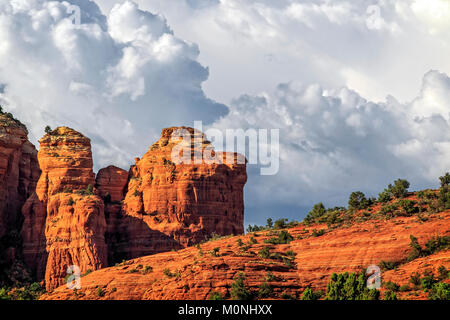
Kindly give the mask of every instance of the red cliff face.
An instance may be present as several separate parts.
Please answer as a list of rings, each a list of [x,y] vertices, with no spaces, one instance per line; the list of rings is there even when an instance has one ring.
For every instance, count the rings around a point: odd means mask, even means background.
[[[34,192],[40,172],[37,160],[37,151],[34,146],[28,140],[27,136],[28,132],[25,126],[7,114],[0,113],[0,237],[10,230],[18,228],[21,220],[21,207],[29,196]]]
[[[130,258],[181,248],[197,243],[214,233],[221,235],[240,234],[244,232],[243,225],[244,204],[243,199],[243,188],[247,178],[245,159],[243,164],[236,164],[237,155],[231,154],[232,162],[219,164],[195,163],[175,163],[171,153],[181,140],[172,137],[172,133],[179,128],[163,129],[161,139],[150,147],[147,153],[140,159],[136,159],[136,164],[131,167],[128,188],[122,207],[123,221],[128,236],[127,255]],[[180,128],[188,131],[192,138],[198,138],[198,148],[189,150],[193,154],[199,150],[212,149],[210,142],[206,140],[203,134],[191,128]],[[225,160],[226,154],[218,154],[221,160]]]
[[[103,200],[98,196],[93,194],[92,186],[95,182],[95,176],[92,170],[92,160],[90,140],[74,130],[66,127],[61,127],[44,136],[40,141],[40,148],[38,154],[38,158],[42,173],[37,185],[36,192],[27,201],[23,207],[22,212],[25,218],[22,230],[24,260],[40,280],[45,275],[47,289],[51,289],[63,283],[67,267],[71,265],[76,265],[80,267],[82,272],[99,269],[107,265],[107,255],[104,237],[106,229]]]
[[[121,261],[127,257],[127,240],[128,238],[122,217],[122,203],[128,182],[128,172],[122,169],[110,165],[109,167],[99,170],[96,179],[96,187],[99,195],[103,198],[105,207],[105,217],[107,228],[105,235],[106,243],[107,243],[108,261],[110,265],[116,262]]]

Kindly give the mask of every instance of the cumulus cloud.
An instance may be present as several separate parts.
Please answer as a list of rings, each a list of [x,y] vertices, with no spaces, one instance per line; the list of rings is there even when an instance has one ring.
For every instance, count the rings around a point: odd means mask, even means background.
[[[358,189],[374,197],[396,178],[407,178],[415,189],[437,186],[438,177],[449,169],[450,141],[449,99],[450,89],[448,75],[436,71],[430,71],[423,77],[421,93],[411,102],[401,104],[392,95],[382,103],[374,103],[364,98],[356,92],[345,87],[338,89],[327,89],[316,84],[306,85],[296,82],[281,84],[271,93],[256,95],[243,95],[230,104],[230,113],[211,126],[224,130],[228,128],[280,128],[280,171],[275,177],[259,176],[256,172],[250,176],[247,191],[248,203],[282,208],[286,206],[309,207],[320,200],[330,206],[345,205],[350,193]]]
[[[141,10],[134,2],[128,1],[115,5],[107,18],[102,14],[96,3],[88,0],[54,1],[35,0],[31,1],[10,0],[0,0],[0,103],[29,126],[34,142],[41,137],[46,124],[53,126],[65,125],[73,127],[92,138],[96,168],[112,163],[127,168],[133,156],[140,156],[159,134],[162,127],[183,124],[197,120],[209,122],[227,113],[226,107],[207,98],[202,89],[202,84],[208,77],[209,71],[197,61],[199,53],[198,47],[177,37],[168,25],[164,17]],[[73,4],[80,8],[81,25],[73,24]]]
[[[307,83],[316,82],[329,87],[347,86],[372,100],[381,101],[390,93],[403,101],[410,101],[420,88],[420,83],[409,79],[420,79],[429,69],[438,69],[450,75],[450,61],[448,57],[450,38],[450,28],[448,28],[449,2],[445,0],[409,0],[401,1],[369,0],[359,1],[337,0],[227,0],[213,1],[207,6],[189,6],[187,0],[172,1],[160,0],[137,0],[144,7],[156,12],[161,12],[168,18],[174,30],[184,38],[198,43],[201,49],[200,61],[211,67],[211,77],[203,86],[208,95],[227,103],[237,96],[237,92],[257,93],[275,87],[278,83],[295,80]],[[114,0],[98,0],[104,10],[108,12]],[[195,4],[205,2],[192,0]]]

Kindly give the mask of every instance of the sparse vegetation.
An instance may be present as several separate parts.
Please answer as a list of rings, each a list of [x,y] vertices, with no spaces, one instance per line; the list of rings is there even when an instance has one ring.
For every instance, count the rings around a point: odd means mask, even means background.
[[[266,259],[270,257],[270,248],[266,246],[261,249],[260,250],[258,254],[261,258],[265,258]]]
[[[234,300],[251,300],[252,296],[251,292],[248,290],[246,286],[244,281],[245,279],[245,274],[241,273],[239,273],[237,277],[231,286],[231,298]]]
[[[380,261],[378,265],[379,265],[382,271],[392,270],[397,268],[401,263],[400,261],[387,261],[381,260],[383,261]]]
[[[96,292],[98,297],[103,297],[105,296],[105,292],[102,288],[98,287]]]
[[[384,300],[398,300],[396,295],[395,292],[391,291],[386,291],[384,295]]]
[[[383,283],[383,287],[384,287],[388,290],[395,292],[399,291],[400,286],[397,283],[390,281]]]
[[[218,247],[213,248],[210,252],[209,252],[211,256],[218,257],[219,255],[220,248]]]
[[[143,270],[140,272],[143,274],[147,274],[153,272],[153,268],[152,267],[147,265],[148,266],[145,266]]]
[[[368,289],[366,285],[366,277],[364,273],[350,273],[346,272],[342,274],[333,273],[327,287],[326,300],[379,300],[379,291],[375,289]]]
[[[283,230],[278,233],[278,237],[274,237],[269,239],[267,239],[264,241],[265,243],[276,244],[286,244],[290,243],[293,239],[293,238],[288,231]]]
[[[374,203],[373,199],[368,199],[364,196],[366,195],[360,191],[357,191],[352,193],[351,194],[348,201],[348,208],[351,210],[360,210],[365,209]]]
[[[266,282],[264,282],[259,286],[258,295],[259,298],[266,298],[270,297],[273,291],[271,285]]]
[[[220,293],[216,291],[212,291],[209,295],[209,300],[224,300],[224,296]]]
[[[315,228],[312,233],[313,238],[314,237],[318,237],[324,235],[325,231],[324,229],[316,230]]]
[[[310,287],[307,287],[304,291],[301,296],[301,300],[317,300],[321,298],[323,293],[320,291],[316,291],[318,292],[313,291]]]

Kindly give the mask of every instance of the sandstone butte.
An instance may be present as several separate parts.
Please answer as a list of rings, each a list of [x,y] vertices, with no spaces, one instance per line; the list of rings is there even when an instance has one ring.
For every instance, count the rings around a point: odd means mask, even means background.
[[[410,235],[416,236],[422,246],[434,235],[450,236],[450,210],[430,215],[427,221],[423,222],[415,217],[399,217],[388,220],[371,220],[337,228],[329,228],[325,225],[306,226],[302,224],[286,230],[295,238],[288,244],[271,245],[263,242],[273,236],[274,230],[256,232],[245,235],[229,237],[203,243],[199,246],[195,246],[176,251],[161,253],[129,260],[111,267],[96,271],[81,278],[81,290],[71,290],[63,286],[43,295],[41,299],[66,300],[88,299],[92,300],[105,299],[148,299],[152,300],[168,299],[205,300],[214,290],[229,299],[231,285],[239,273],[244,273],[246,286],[253,292],[257,292],[260,285],[266,282],[274,289],[271,299],[282,299],[287,294],[297,299],[306,287],[324,291],[332,273],[358,271],[373,264],[377,265],[382,261],[398,261],[407,257],[410,251]],[[400,265],[397,269],[386,271],[381,274],[382,281],[394,281],[400,285],[407,284],[411,274],[429,269],[436,275],[439,265],[450,269],[450,250],[445,250]],[[284,256],[289,250],[296,253],[293,263],[289,265],[278,259],[260,257],[258,253],[262,248],[269,246],[270,252]],[[397,297],[404,299],[427,299],[426,293],[421,290],[412,290],[408,292],[398,292]],[[325,234],[317,237],[313,236],[313,230],[326,229]],[[243,245],[238,245],[238,239],[242,239]],[[218,248],[218,252],[214,255],[214,248]],[[382,296],[385,289],[381,288]]]
[[[184,163],[175,164],[170,160],[172,151],[180,139],[172,139],[172,133],[179,128],[164,129],[160,140],[151,146],[147,153],[132,166],[129,172],[113,166],[105,168],[94,174],[90,140],[75,130],[60,126],[39,140],[40,146],[37,156],[41,173],[35,189],[23,205],[22,212],[24,219],[21,233],[23,241],[23,259],[38,280],[45,279],[46,289],[50,290],[64,283],[68,266],[78,265],[83,273],[103,268],[122,260],[182,248],[197,243],[214,234],[226,235],[243,233],[243,188],[246,181],[246,163],[237,163],[238,154],[231,154],[232,162],[188,164]],[[191,128],[182,128],[198,139],[201,150],[212,147],[203,134]],[[217,153],[220,158],[227,159],[226,154]]]

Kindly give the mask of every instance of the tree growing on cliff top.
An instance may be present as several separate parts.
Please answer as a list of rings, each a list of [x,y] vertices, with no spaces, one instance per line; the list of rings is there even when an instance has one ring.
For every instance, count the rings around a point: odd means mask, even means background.
[[[448,187],[450,184],[450,173],[448,172],[446,172],[444,176],[439,177],[442,189],[444,187]]]
[[[312,210],[308,213],[304,220],[306,223],[310,223],[323,216],[326,212],[325,205],[324,207],[323,203],[318,203],[314,205]]]
[[[50,134],[52,131],[51,127],[47,125],[44,130],[46,134]]]
[[[365,209],[370,205],[370,201],[366,198],[364,193],[359,191],[355,191],[357,192],[352,192],[350,196],[348,201],[348,205],[350,210],[360,210]]]

